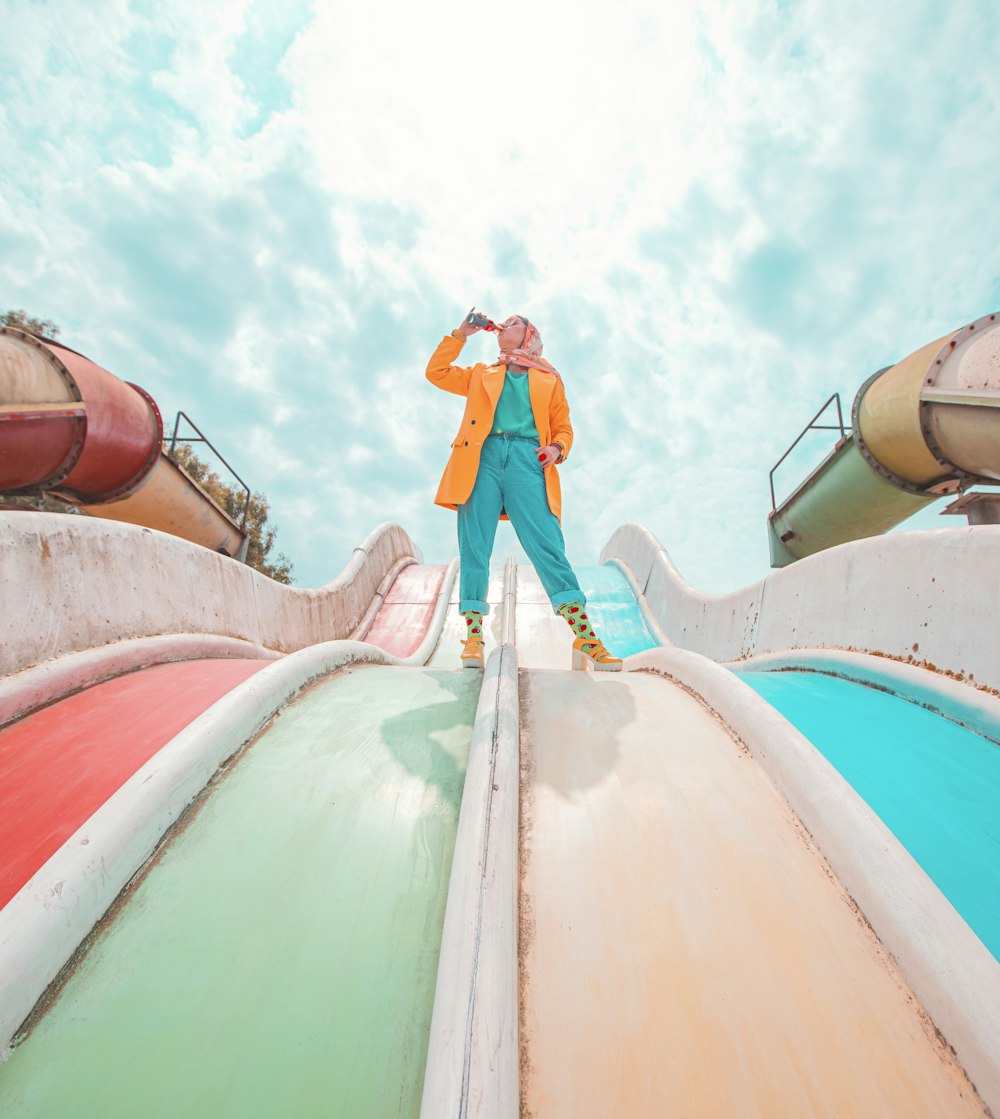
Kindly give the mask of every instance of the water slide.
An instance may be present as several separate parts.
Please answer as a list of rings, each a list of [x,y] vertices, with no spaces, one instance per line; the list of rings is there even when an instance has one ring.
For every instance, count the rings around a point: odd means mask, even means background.
[[[360,546],[337,581],[315,591],[278,587],[226,557],[156,531],[65,515],[0,513],[0,575],[6,588],[0,692],[0,885],[0,1043],[14,1042],[0,1071],[0,1113],[15,1115],[982,1115],[1000,1111],[1000,917],[998,913],[1000,676],[995,627],[1000,528],[985,526],[866,539],[821,551],[731,595],[704,596],[683,582],[660,544],[641,526],[623,526],[581,576],[594,620],[627,669],[618,675],[570,672],[570,631],[549,609],[533,571],[508,562],[492,579],[491,651],[485,673],[458,670],[454,569],[425,564],[403,530],[383,525]]]
[[[207,634],[151,634],[65,654],[6,677],[6,727],[0,731],[3,875],[0,945],[5,1040],[28,1020],[27,1037],[3,1067],[2,1114],[228,1114],[327,1113],[334,1095],[343,1114],[389,1114],[418,1104],[441,924],[478,686],[479,674],[425,667],[445,626],[456,566],[423,565],[403,532],[387,526],[371,534],[338,581],[314,593],[282,588],[278,621],[294,629],[296,605],[335,640],[310,642],[283,657],[267,644],[267,618],[247,619],[236,590],[221,599],[243,623],[256,627],[258,641]],[[38,565],[70,568],[90,546],[105,548],[109,526],[69,516],[7,514],[18,555],[4,557],[8,577],[36,555]],[[214,566],[247,577],[247,569],[191,545],[116,525],[117,539],[185,556],[206,577]],[[66,601],[65,627],[45,639],[71,645],[87,612]],[[91,598],[105,573],[90,568],[67,599]],[[170,624],[164,617],[134,620],[155,630]],[[62,970],[85,937],[85,955]]]
[[[927,1027],[896,966],[854,910],[796,818],[752,759],[692,694],[653,675],[628,673],[621,682],[540,671],[529,674],[525,690],[528,748],[523,831],[522,1028],[524,1106],[531,1115],[940,1115],[983,1114],[960,1067]],[[588,720],[590,746],[581,754],[558,738],[569,707]]]

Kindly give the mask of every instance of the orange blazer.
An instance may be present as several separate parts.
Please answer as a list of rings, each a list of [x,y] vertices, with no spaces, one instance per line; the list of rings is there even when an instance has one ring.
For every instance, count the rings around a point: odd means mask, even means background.
[[[448,335],[440,343],[427,365],[426,374],[428,380],[442,389],[467,398],[461,426],[451,445],[451,454],[437,491],[434,503],[452,509],[468,500],[476,480],[482,446],[492,427],[495,409],[504,385],[506,367],[502,364],[463,367],[452,364],[464,346],[465,338]],[[557,441],[564,447],[564,458],[568,457],[573,439],[569,408],[561,378],[541,369],[529,368],[529,399],[541,447]],[[548,506],[556,517],[561,519],[561,491],[557,467],[554,463],[544,470]]]

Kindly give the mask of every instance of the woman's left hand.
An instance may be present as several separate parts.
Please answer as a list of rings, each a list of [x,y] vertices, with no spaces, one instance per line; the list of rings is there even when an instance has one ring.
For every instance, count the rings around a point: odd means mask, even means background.
[[[559,448],[553,445],[549,445],[536,448],[536,452],[540,465],[544,468],[556,462],[559,458],[561,453]]]

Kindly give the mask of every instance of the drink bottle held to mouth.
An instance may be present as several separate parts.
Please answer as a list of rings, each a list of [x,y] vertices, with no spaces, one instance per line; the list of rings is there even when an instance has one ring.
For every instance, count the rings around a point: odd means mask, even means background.
[[[478,312],[474,308],[470,311],[466,321],[467,324],[492,332],[499,333],[500,327],[486,316]]]

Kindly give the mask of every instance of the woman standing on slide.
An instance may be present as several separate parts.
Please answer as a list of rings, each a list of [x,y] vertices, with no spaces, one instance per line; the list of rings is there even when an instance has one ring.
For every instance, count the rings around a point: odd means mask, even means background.
[[[467,398],[463,420],[435,498],[437,504],[457,510],[460,565],[460,610],[467,624],[462,660],[464,667],[483,668],[484,617],[490,610],[486,599],[490,562],[498,520],[509,519],[555,610],[566,619],[574,633],[573,665],[604,671],[620,671],[622,661],[610,655],[590,625],[585,608],[585,598],[566,556],[560,523],[561,495],[557,466],[566,460],[574,437],[562,377],[543,357],[539,331],[523,316],[512,316],[498,327],[499,357],[495,364],[464,367],[454,364],[468,337],[481,329],[470,317],[442,340],[427,365],[426,376],[436,386]]]

